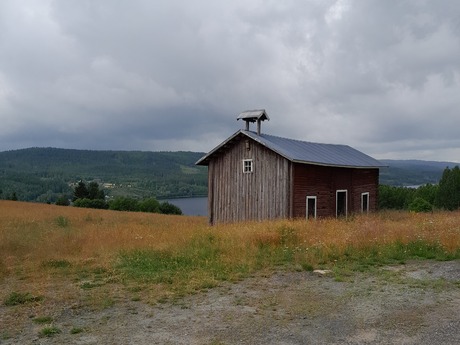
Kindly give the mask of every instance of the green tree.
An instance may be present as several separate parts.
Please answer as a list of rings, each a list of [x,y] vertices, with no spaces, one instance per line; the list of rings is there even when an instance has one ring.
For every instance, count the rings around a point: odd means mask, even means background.
[[[416,191],[415,189],[411,188],[380,185],[379,188],[379,209],[398,209],[400,210],[407,209],[409,204],[411,203],[414,198]]]
[[[415,194],[415,198],[421,198],[425,200],[432,205],[434,205],[438,191],[438,185],[435,185],[428,183],[417,188]]]
[[[89,192],[87,188],[85,183],[81,180],[80,180],[74,190],[74,196],[73,201],[80,199],[89,198]]]
[[[95,199],[105,199],[105,195],[103,190],[98,188],[100,187],[99,186],[97,182],[90,182],[88,186],[88,199],[94,200]]]
[[[436,196],[435,203],[436,206],[447,210],[455,210],[459,208],[460,204],[460,168],[456,165],[452,170],[447,167],[444,171],[439,183],[439,187],[438,192]]]

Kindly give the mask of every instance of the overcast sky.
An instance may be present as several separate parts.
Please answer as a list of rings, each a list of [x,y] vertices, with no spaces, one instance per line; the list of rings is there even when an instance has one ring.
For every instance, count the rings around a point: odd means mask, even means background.
[[[318,0],[234,0],[230,1],[202,0],[187,1],[165,0],[0,0],[0,151],[32,147],[52,147],[103,150],[166,150],[209,151],[244,125],[235,119],[242,110],[265,108],[271,120],[262,124],[262,132],[313,142],[347,144],[377,158],[443,160],[460,162],[460,0],[427,1],[377,0],[336,1]]]

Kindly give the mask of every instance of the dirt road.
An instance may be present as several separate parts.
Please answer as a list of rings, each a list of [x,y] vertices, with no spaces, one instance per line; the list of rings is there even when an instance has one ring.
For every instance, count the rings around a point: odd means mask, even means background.
[[[0,344],[174,344],[364,344],[460,344],[460,260],[447,262],[415,261],[404,265],[381,268],[377,272],[355,273],[339,277],[331,275],[321,276],[312,272],[279,272],[265,276],[252,277],[237,283],[225,283],[219,287],[174,301],[167,302],[153,306],[128,298],[102,310],[95,311],[84,308],[71,308],[63,305],[54,318],[54,325],[62,332],[51,337],[38,336],[39,329],[44,327],[33,323],[31,319],[21,332],[13,336],[0,338]],[[10,307],[0,306],[0,316],[5,315]]]

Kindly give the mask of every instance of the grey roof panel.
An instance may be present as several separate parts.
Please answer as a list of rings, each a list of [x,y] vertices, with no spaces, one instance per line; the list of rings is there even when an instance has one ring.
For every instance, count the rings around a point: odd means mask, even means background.
[[[265,134],[258,135],[251,131],[242,131],[244,134],[290,160],[296,162],[316,164],[332,166],[355,167],[384,167],[385,165],[373,158],[347,145],[327,144],[315,143],[291,139]]]
[[[302,141],[264,134],[258,135],[253,131],[240,130],[231,136],[199,160],[196,164],[201,165],[206,165],[212,155],[219,150],[234,138],[241,134],[250,138],[271,150],[291,161],[308,164],[343,167],[364,168],[378,168],[387,166],[377,160],[347,145],[325,144]]]

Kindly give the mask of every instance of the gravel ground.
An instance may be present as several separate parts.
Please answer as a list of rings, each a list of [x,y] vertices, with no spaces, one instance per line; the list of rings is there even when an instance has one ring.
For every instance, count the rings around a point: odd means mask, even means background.
[[[460,260],[447,262],[415,261],[399,266],[384,267],[376,272],[352,273],[344,277],[325,276],[309,272],[279,272],[265,276],[252,277],[237,283],[226,283],[216,288],[172,302],[167,302],[153,306],[127,297],[102,310],[92,310],[83,307],[56,306],[58,312],[54,318],[54,324],[62,332],[51,337],[41,337],[37,334],[43,326],[27,320],[22,330],[9,337],[4,335],[0,340],[1,344],[166,344],[322,344],[460,344]],[[1,305],[0,310],[0,328],[12,314],[11,307]],[[76,334],[71,334],[71,328],[82,330]]]

